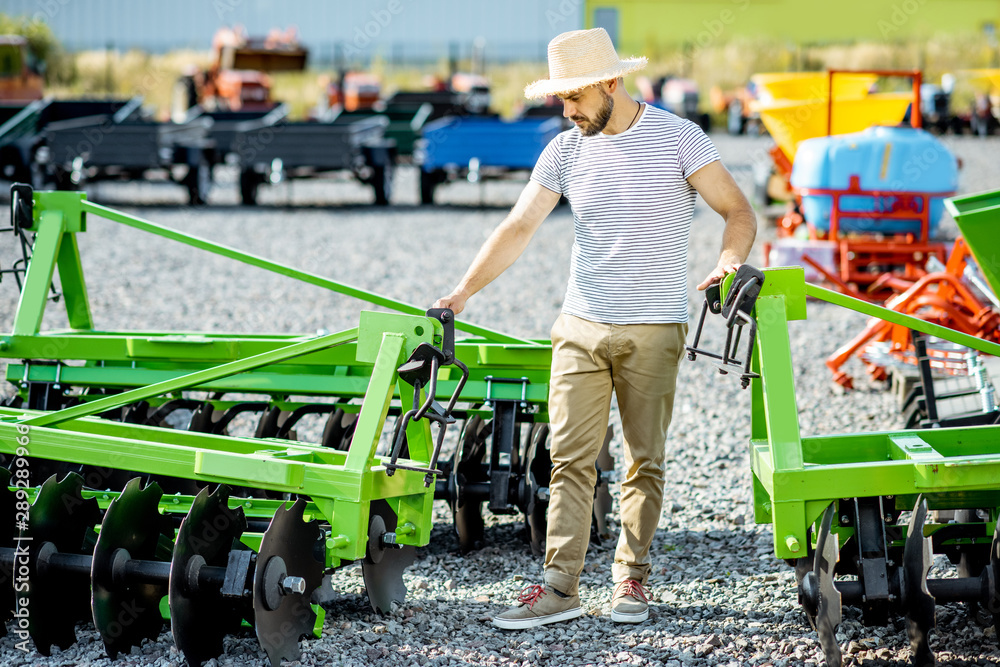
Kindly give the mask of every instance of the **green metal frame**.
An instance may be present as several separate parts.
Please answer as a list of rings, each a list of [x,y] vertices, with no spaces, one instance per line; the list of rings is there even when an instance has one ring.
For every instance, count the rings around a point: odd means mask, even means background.
[[[327,556],[328,567],[365,557],[370,502],[385,498],[397,513],[399,544],[425,545],[429,542],[433,488],[424,487],[423,473],[403,469],[388,477],[383,459],[375,453],[392,398],[404,384],[396,371],[418,345],[442,337],[442,324],[433,318],[365,312],[358,329],[321,337],[173,380],[53,412],[0,409],[0,453],[13,454],[23,445],[31,457],[185,478],[212,483],[226,483],[310,496],[317,515],[330,522]],[[357,429],[349,451],[344,452],[309,444],[270,439],[241,438],[180,431],[95,419],[89,415],[169,391],[188,388],[199,381],[229,376],[260,365],[341,344],[356,337],[359,362],[372,364],[372,372],[360,411]],[[410,465],[427,467],[433,445],[428,421],[412,422],[407,429]]]
[[[224,334],[205,332],[106,331],[95,328],[76,236],[86,231],[88,214],[149,233],[409,315],[423,315],[423,309],[314,274],[287,267],[267,259],[181,232],[87,201],[83,192],[34,192],[35,241],[11,333],[0,337],[0,357],[10,359],[6,376],[9,381],[24,386],[32,382],[57,382],[71,387],[130,388],[158,384],[218,365],[264,354],[306,339],[300,336],[275,334]],[[491,399],[522,399],[521,385],[489,382],[490,377],[526,379],[523,398],[537,414],[535,420],[546,421],[551,345],[546,341],[523,339],[467,322],[456,321],[456,329],[474,335],[457,343],[457,356],[470,367],[470,377],[461,398],[476,405]],[[271,363],[240,374],[220,377],[190,387],[200,391],[268,394],[275,402],[291,395],[362,397],[368,382],[370,366],[357,363],[353,342],[334,349],[323,349],[279,363]],[[62,331],[40,331],[50,286],[57,274],[70,328]],[[445,367],[438,378],[437,399],[449,398],[457,385],[457,369]],[[19,360],[47,360],[56,364],[19,363]]]
[[[0,337],[0,358],[10,359],[6,375],[26,396],[29,385],[40,382],[78,389],[109,388],[122,390],[114,395],[80,393],[74,406],[51,412],[0,408],[0,453],[15,453],[22,430],[30,430],[30,457],[306,495],[311,498],[311,511],[331,524],[327,544],[328,567],[365,557],[370,502],[385,498],[398,516],[398,543],[419,546],[429,542],[434,485],[426,486],[423,472],[401,469],[387,476],[384,458],[375,454],[390,408],[410,402],[414,388],[399,378],[397,369],[421,343],[443,346],[443,325],[420,308],[152,223],[88,201],[82,192],[34,192],[33,198],[32,250],[11,332]],[[208,332],[109,331],[96,329],[76,236],[86,231],[89,216],[95,216],[396,311],[362,313],[359,328],[317,337],[276,334],[233,335]],[[232,403],[224,393],[264,394],[272,405],[296,407],[289,397],[337,397],[339,406],[359,414],[350,449],[346,452],[297,441],[232,437],[120,423],[93,416],[144,400],[154,405],[193,391],[211,393],[214,408]],[[531,419],[545,421],[551,347],[547,341],[525,340],[470,323],[456,321],[456,329],[475,336],[456,343],[456,356],[468,365],[471,376],[460,397],[470,413],[488,411],[488,400],[521,400]],[[407,424],[408,460],[400,461],[415,467],[428,467],[434,444],[427,419]],[[41,326],[52,283],[57,276],[69,324],[68,330],[42,331]],[[439,371],[436,398],[447,402],[461,377],[453,365]],[[524,380],[520,382],[494,382],[496,378]],[[181,508],[191,499],[176,496]]]
[[[372,502],[384,499],[396,516],[395,543],[420,547],[429,543],[436,486],[428,474],[435,442],[428,419],[406,422],[406,456],[390,471],[388,457],[376,454],[390,411],[403,412],[415,391],[397,371],[421,344],[445,347],[445,327],[423,309],[168,228],[88,201],[82,193],[34,192],[31,228],[34,238],[11,331],[0,336],[0,358],[9,359],[6,375],[30,409],[33,385],[42,384],[76,403],[54,412],[0,407],[0,453],[88,466],[85,470],[125,470],[309,497],[306,516],[326,522],[325,565],[330,569],[367,556]],[[209,332],[109,331],[96,328],[76,236],[87,230],[88,216],[95,216],[379,306],[394,312],[362,312],[358,328],[316,337],[276,334],[224,334]],[[96,417],[146,400],[152,407],[193,392],[209,395],[202,400],[217,410],[247,402],[226,394],[265,395],[267,406],[290,410],[335,397],[337,408],[358,414],[348,451],[278,438],[245,438],[138,425]],[[519,401],[522,420],[546,421],[551,343],[519,338],[467,322],[455,322],[455,328],[473,336],[455,343],[455,356],[466,364],[470,373],[460,398],[466,415],[491,413],[491,401]],[[66,330],[42,331],[42,320],[57,278],[69,326]],[[435,399],[447,404],[463,380],[458,367],[448,364],[438,371]],[[230,498],[231,505],[240,504],[248,517],[271,519],[280,502],[257,498]],[[161,498],[161,512],[186,513],[193,501],[191,496],[174,495]],[[117,492],[85,490],[106,508]],[[263,534],[249,530],[240,539],[258,551]],[[319,608],[314,633],[320,634],[324,615]],[[424,387],[416,399],[427,401]],[[89,389],[120,391],[111,395]]]
[[[806,318],[806,297],[811,297],[952,341],[990,355],[1000,355],[999,345],[806,283],[801,267],[769,269],[753,313],[758,327],[752,369],[761,376],[751,381],[752,415],[750,454],[753,479],[755,521],[773,524],[775,556],[786,559],[806,557],[810,536],[809,529],[829,505],[845,498],[879,496],[894,497],[897,509],[911,510],[918,494],[923,494],[931,508],[992,508],[996,521],[996,508],[1000,508],[1000,426],[986,426],[801,437],[787,322]]]

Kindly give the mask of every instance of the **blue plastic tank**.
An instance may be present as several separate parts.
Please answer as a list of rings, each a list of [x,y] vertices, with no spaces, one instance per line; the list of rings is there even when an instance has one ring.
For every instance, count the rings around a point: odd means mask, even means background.
[[[857,176],[861,190],[879,191],[881,196],[858,195],[840,196],[840,211],[880,213],[902,205],[901,198],[892,194],[912,192],[934,195],[930,201],[929,231],[933,238],[944,209],[943,199],[957,190],[958,178],[957,160],[947,147],[927,132],[910,127],[873,126],[861,132],[809,139],[800,143],[794,161],[790,184],[795,188],[815,188],[847,190],[852,176]],[[891,220],[874,217],[839,217],[840,232],[850,233],[919,234],[922,200],[916,199],[911,210],[915,217]],[[833,199],[831,195],[802,195],[801,213],[819,231],[829,232]]]

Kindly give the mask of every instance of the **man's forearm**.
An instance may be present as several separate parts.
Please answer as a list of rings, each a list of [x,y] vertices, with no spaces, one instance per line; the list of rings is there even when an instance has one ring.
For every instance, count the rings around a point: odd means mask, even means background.
[[[727,218],[723,237],[722,250],[720,254],[719,265],[738,264],[745,262],[751,251],[755,239],[757,228],[756,217],[752,209],[745,209],[741,208],[732,212]]]

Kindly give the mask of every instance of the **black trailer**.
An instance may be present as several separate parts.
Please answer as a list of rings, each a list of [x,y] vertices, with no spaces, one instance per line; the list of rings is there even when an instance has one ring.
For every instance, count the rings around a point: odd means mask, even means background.
[[[184,123],[159,123],[133,111],[133,107],[141,107],[141,100],[136,98],[113,114],[100,114],[47,123],[43,131],[45,152],[36,153],[36,163],[40,165],[45,179],[59,189],[74,189],[86,183],[104,180],[144,180],[154,171],[166,174],[167,179],[185,186],[191,205],[205,204],[212,181],[211,167],[214,162],[214,146],[208,136],[211,118],[196,118]]]
[[[0,105],[0,127],[11,118],[22,111],[30,102],[21,103],[17,102],[12,103],[2,102]]]
[[[37,189],[46,187],[45,176],[38,159],[47,160],[44,131],[50,123],[97,115],[114,115],[124,110],[128,118],[138,117],[141,112],[141,103],[136,104],[137,97],[130,100],[58,100],[47,98],[30,103],[0,125],[0,177],[10,181],[30,183]]]
[[[411,160],[416,142],[420,139],[424,125],[433,118],[434,106],[428,103],[418,105],[406,104],[380,104],[374,108],[345,111],[338,107],[330,110],[329,119],[343,122],[379,116],[387,118],[388,122],[385,132],[385,138],[395,141],[397,155],[402,159]]]
[[[496,116],[489,108],[489,97],[488,90],[477,90],[467,93],[452,91],[399,91],[395,93],[385,101],[386,108],[407,107],[415,108],[425,104],[431,105],[431,112],[427,118],[427,122],[448,116]]]
[[[275,184],[287,179],[310,178],[333,172],[349,172],[360,182],[373,186],[376,205],[388,205],[391,194],[392,178],[397,155],[395,143],[384,135],[390,120],[382,115],[354,120],[348,117],[327,122],[276,122],[268,117],[240,124],[233,144],[240,166],[240,192],[242,202],[247,205],[255,204],[259,185],[266,183]]]
[[[276,104],[269,109],[249,110],[206,110],[199,106],[190,107],[183,119],[183,123],[190,123],[199,119],[211,119],[208,128],[208,138],[214,145],[214,157],[217,164],[240,164],[236,143],[236,138],[244,124],[249,121],[260,121],[264,124],[286,123],[289,112],[288,105]]]

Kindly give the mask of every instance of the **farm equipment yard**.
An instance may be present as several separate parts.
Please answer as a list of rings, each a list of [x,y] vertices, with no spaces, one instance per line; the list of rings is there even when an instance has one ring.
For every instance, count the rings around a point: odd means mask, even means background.
[[[495,628],[489,620],[514,602],[517,590],[541,576],[541,561],[525,538],[525,516],[483,512],[485,527],[478,548],[462,549],[448,502],[435,500],[429,537],[403,575],[406,599],[385,614],[373,612],[361,566],[335,570],[320,639],[302,639],[300,664],[387,665],[509,664],[514,665],[818,665],[824,660],[820,642],[796,596],[796,571],[777,558],[771,525],[756,525],[750,451],[751,393],[703,359],[682,362],[668,445],[665,505],[655,538],[650,621],[640,626],[611,623],[609,589],[614,539],[592,545],[580,584],[584,615],[578,621],[506,633]],[[372,207],[372,187],[356,181],[283,181],[261,189],[254,207],[240,205],[238,168],[223,165],[206,207],[189,208],[184,191],[149,182],[86,183],[87,198],[174,230],[423,308],[451,289],[481,244],[515,200],[523,183],[495,180],[453,182],[434,194],[435,206],[420,206],[419,166],[397,165],[389,207]],[[215,255],[192,257],[190,248],[91,216],[78,241],[95,331],[203,331],[223,333],[325,334],[358,327],[358,313],[372,305]],[[824,360],[866,324],[866,316],[811,299],[807,319],[788,325],[801,436],[902,430],[904,419],[895,394],[874,383],[859,380],[852,392],[835,388]],[[525,339],[546,339],[560,309],[574,236],[570,207],[556,207],[520,260],[476,299],[459,318]],[[12,629],[0,642],[0,663],[7,665],[181,665],[185,660],[166,623],[159,637],[109,661],[102,638],[87,621],[76,628],[77,642],[49,657],[15,648],[20,639]],[[940,664],[998,664],[1000,656],[995,626],[972,623],[969,605],[939,601],[930,644]],[[912,653],[902,617],[884,627],[864,623],[861,611],[846,602],[836,635],[846,665],[907,664]],[[958,195],[1000,189],[1000,138],[942,136],[941,141],[961,160]],[[716,261],[723,222],[699,199],[693,220],[688,276],[692,337],[704,297],[693,287]],[[753,190],[754,168],[769,162],[769,137],[710,135],[745,193]],[[252,629],[224,638],[223,651],[210,665],[268,665]],[[17,285],[12,274],[1,274],[0,321],[13,322],[18,308]],[[43,331],[66,327],[64,303],[49,301],[42,323]],[[776,240],[776,230],[761,217],[751,265],[763,265],[762,242]],[[0,247],[0,269],[10,269],[22,254],[13,234]],[[317,442],[323,422],[304,418],[297,426],[299,440]],[[227,432],[239,436],[254,436],[255,421],[237,414]],[[941,554],[934,558],[929,578],[954,577],[954,567]],[[611,453],[622,461],[621,427],[613,407]],[[440,460],[450,461],[458,440],[457,427],[449,432]],[[954,239],[959,231],[948,215],[940,223],[939,238]],[[712,329],[699,346],[720,348],[719,329]],[[852,357],[844,366],[863,379],[862,362]],[[5,399],[17,389],[6,383],[0,391]],[[618,484],[609,485],[617,508]],[[3,213],[0,226],[9,227],[9,213]]]

